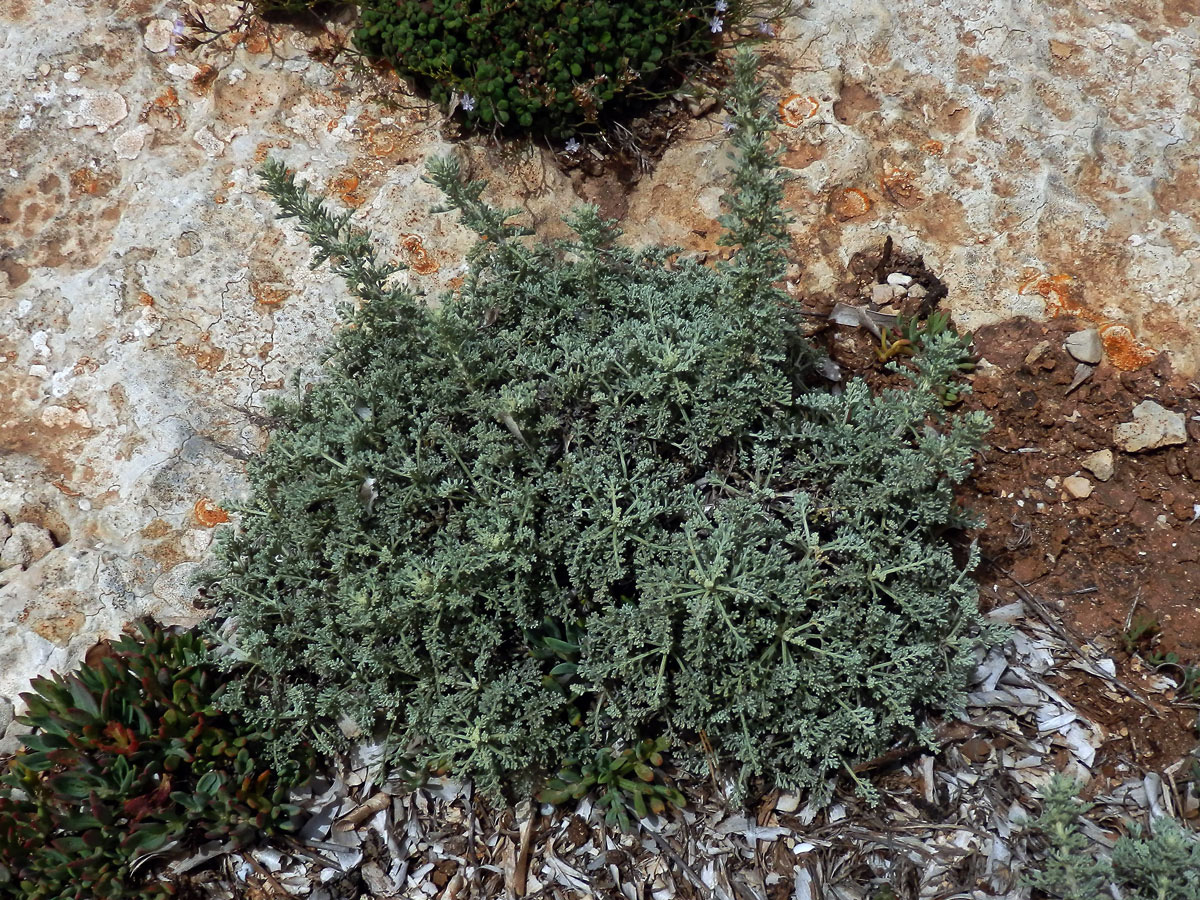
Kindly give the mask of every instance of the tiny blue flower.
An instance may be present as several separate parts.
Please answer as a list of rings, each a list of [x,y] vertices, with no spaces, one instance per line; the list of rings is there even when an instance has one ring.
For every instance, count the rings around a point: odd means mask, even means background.
[[[735,130],[735,123],[731,120],[725,120],[722,126],[725,133],[730,133]]]
[[[728,4],[727,0],[716,0],[715,7],[716,12],[721,13],[725,13],[728,9]]]
[[[575,138],[571,138],[565,143],[564,148],[567,153],[572,154],[576,153],[581,147],[580,143]]]
[[[471,94],[464,94],[461,100],[460,104],[463,110],[467,112],[474,111],[476,104],[476,100]]]
[[[765,21],[759,24],[758,29],[759,33],[769,37],[774,37],[774,30],[771,24]]]
[[[183,35],[185,31],[185,23],[181,18],[177,18],[173,24],[173,35]]]
[[[723,32],[723,21],[719,16],[714,16],[710,22],[710,31],[715,34]]]

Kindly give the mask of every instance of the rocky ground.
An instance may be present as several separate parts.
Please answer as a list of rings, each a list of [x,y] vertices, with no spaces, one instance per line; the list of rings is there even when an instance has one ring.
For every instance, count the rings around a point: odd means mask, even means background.
[[[454,286],[470,236],[450,220],[427,213],[437,196],[420,178],[425,159],[456,151],[502,204],[521,207],[528,222],[551,234],[572,202],[594,201],[620,220],[630,242],[675,243],[700,254],[716,253],[718,203],[727,170],[720,106],[682,98],[622,135],[573,147],[466,140],[402,84],[335,55],[347,25],[238,23],[238,7],[206,2],[196,7],[214,29],[236,28],[199,49],[182,48],[184,5],[156,0],[0,0],[0,97],[0,422],[0,729],[32,674],[73,666],[92,646],[146,612],[176,623],[200,619],[189,581],[243,489],[243,462],[264,443],[263,403],[298,370],[310,371],[344,294],[324,271],[308,271],[309,249],[258,190],[253,168],[273,153],[372,227],[387,251],[410,263],[413,281],[433,291]],[[1200,313],[1200,78],[1200,14],[1185,0],[1050,2],[811,0],[772,24],[765,69],[778,110],[795,227],[788,293],[818,322],[838,309],[934,303],[975,334],[981,361],[967,404],[988,409],[998,428],[964,499],[984,516],[984,603],[1054,619],[1065,658],[1091,652],[1144,701],[1112,702],[1075,668],[1047,672],[1058,696],[1103,731],[1090,767],[1113,783],[1180,764],[1195,742],[1189,665],[1200,662],[1197,537],[1200,416],[1195,329]],[[869,328],[830,323],[822,338],[844,370],[884,382]],[[893,272],[915,278],[927,297],[890,291]],[[889,236],[897,257],[879,268]]]

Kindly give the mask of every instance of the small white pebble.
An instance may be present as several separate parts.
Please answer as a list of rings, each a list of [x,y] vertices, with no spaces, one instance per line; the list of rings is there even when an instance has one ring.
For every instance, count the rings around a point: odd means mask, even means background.
[[[888,275],[886,281],[889,284],[905,288],[909,287],[913,282],[913,278],[905,273],[895,272]]]

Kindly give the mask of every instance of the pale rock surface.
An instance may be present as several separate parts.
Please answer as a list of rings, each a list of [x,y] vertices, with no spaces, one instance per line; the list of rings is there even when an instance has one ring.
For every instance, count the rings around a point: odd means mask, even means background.
[[[1090,364],[1098,364],[1103,358],[1103,346],[1098,329],[1091,328],[1073,333],[1066,338],[1064,346],[1068,353],[1079,362]]]
[[[310,381],[347,293],[325,269],[309,271],[310,249],[291,223],[279,223],[253,172],[271,154],[376,232],[385,258],[427,253],[427,274],[403,273],[408,283],[437,293],[463,274],[462,255],[476,240],[451,216],[429,214],[438,192],[420,180],[425,159],[454,149],[474,177],[489,177],[494,204],[521,207],[523,220],[555,238],[566,235],[559,216],[580,198],[605,203],[633,244],[662,243],[715,254],[719,200],[731,167],[719,108],[682,130],[657,166],[624,198],[612,185],[578,184],[559,168],[562,146],[494,150],[478,139],[448,145],[437,113],[390,87],[384,104],[349,66],[325,67],[307,56],[329,38],[279,25],[213,52],[172,52],[171,27],[181,7],[157,0],[8,0],[0,44],[0,202],[5,248],[0,257],[0,509],[21,520],[34,509],[64,543],[0,589],[0,696],[14,698],[36,672],[68,668],[96,641],[150,610],[189,604],[179,566],[204,560],[222,501],[245,499],[244,460],[264,444],[264,401],[284,391],[297,368]],[[766,76],[786,123],[781,129],[794,258],[804,264],[789,290],[815,300],[836,294],[852,253],[879,248],[889,233],[906,252],[919,253],[949,287],[948,309],[964,330],[1015,316],[1079,312],[1099,327],[1111,360],[1110,336],[1173,352],[1177,370],[1196,372],[1200,273],[1200,183],[1194,151],[1200,131],[1200,20],[1187,4],[1104,0],[1065,4],[1046,0],[810,0],[779,27]],[[204,12],[217,27],[236,16],[236,5],[213,3]]]
[[[150,52],[159,53],[166,51],[171,45],[174,28],[173,20],[158,18],[150,21],[146,26],[143,38],[143,44]]]
[[[1101,482],[1106,482],[1113,476],[1115,469],[1113,452],[1107,448],[1088,455],[1081,460],[1080,465],[1090,472]]]
[[[49,553],[54,547],[53,538],[47,530],[33,523],[23,522],[11,526],[11,532],[0,551],[0,569],[8,569],[12,567],[26,568]]]
[[[1187,438],[1184,415],[1170,411],[1153,401],[1145,400],[1133,408],[1133,421],[1114,425],[1114,441],[1121,449],[1131,453],[1156,449],[1168,445],[1185,443]]]
[[[129,564],[101,551],[61,547],[35,563],[0,589],[0,695],[15,701],[19,692],[27,689],[30,678],[53,670],[65,671],[74,666],[97,640],[117,637],[123,625],[140,612],[136,591],[139,586],[131,573]],[[18,702],[18,712],[24,707]]]
[[[124,119],[128,114],[128,107],[123,96],[115,91],[95,91],[86,89],[81,91],[67,90],[68,95],[76,94],[80,99],[77,108],[67,113],[67,122],[71,128],[94,127],[98,133],[103,133]],[[77,72],[76,78],[68,79],[74,81],[81,77]]]

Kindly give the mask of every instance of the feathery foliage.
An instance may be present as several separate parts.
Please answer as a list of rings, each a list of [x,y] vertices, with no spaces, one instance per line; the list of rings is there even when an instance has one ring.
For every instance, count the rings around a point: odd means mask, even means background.
[[[331,749],[341,744],[339,718],[388,732],[398,755],[413,763],[472,775],[489,791],[594,755],[601,747],[669,736],[679,759],[698,763],[701,733],[742,778],[761,774],[789,787],[820,785],[830,772],[876,755],[902,736],[928,738],[921,713],[960,705],[974,650],[997,636],[981,624],[968,559],[956,559],[943,535],[970,522],[952,497],[988,425],[978,413],[948,418],[939,394],[955,373],[948,348],[916,357],[915,387],[874,396],[857,381],[839,395],[811,388],[805,379],[815,358],[775,285],[784,263],[787,217],[752,56],[739,57],[732,95],[738,167],[724,222],[736,252],[717,270],[674,258],[668,248],[628,249],[594,207],[579,207],[569,221],[578,239],[553,246],[524,239],[507,212],[486,204],[481,182],[463,183],[454,159],[433,160],[428,174],[466,226],[481,234],[460,292],[435,309],[391,282],[365,237],[309,196],[277,162],[263,168],[267,189],[364,302],[333,340],[325,375],[308,393],[280,408],[283,423],[249,473],[254,494],[236,530],[224,535],[208,591],[238,623],[236,646],[252,667],[224,698],[261,726]]]

